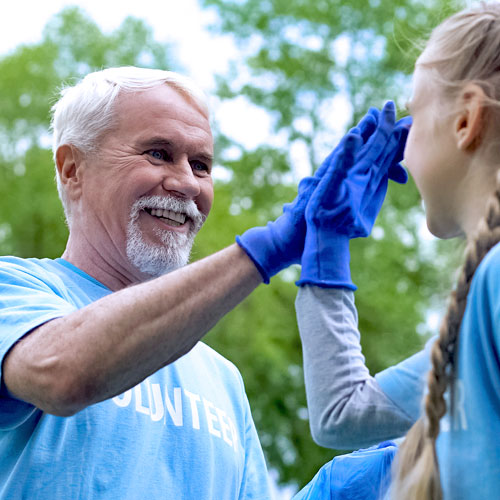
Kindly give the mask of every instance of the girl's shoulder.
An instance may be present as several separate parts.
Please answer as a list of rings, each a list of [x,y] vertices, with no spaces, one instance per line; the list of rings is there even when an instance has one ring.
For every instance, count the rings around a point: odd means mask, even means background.
[[[471,287],[471,292],[485,294],[496,297],[500,296],[500,243],[498,243],[489,251],[480,264],[477,269],[474,276]]]
[[[486,255],[478,267],[476,273],[486,273],[500,269],[500,243],[496,243]]]

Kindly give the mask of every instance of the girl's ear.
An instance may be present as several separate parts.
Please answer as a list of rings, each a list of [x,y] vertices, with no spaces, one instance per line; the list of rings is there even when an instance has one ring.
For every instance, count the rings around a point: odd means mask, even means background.
[[[454,130],[458,148],[462,150],[474,150],[480,145],[483,134],[485,123],[485,109],[484,104],[486,96],[482,88],[478,84],[469,83],[463,89],[459,98],[461,110],[456,117]]]
[[[79,150],[73,146],[68,144],[63,144],[56,150],[56,166],[62,186],[66,193],[69,199],[74,199],[78,198],[81,192],[83,155]]]

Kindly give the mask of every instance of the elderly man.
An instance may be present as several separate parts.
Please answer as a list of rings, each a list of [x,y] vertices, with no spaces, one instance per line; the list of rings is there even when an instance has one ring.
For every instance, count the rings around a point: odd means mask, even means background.
[[[232,364],[198,341],[216,322],[261,283],[291,263],[300,262],[306,234],[306,206],[316,213],[325,199],[341,207],[346,198],[338,197],[343,175],[366,140],[381,130],[386,141],[395,122],[371,114],[351,138],[327,159],[318,176],[304,180],[297,198],[277,221],[247,232],[233,245],[208,258],[185,267],[194,237],[209,212],[213,201],[212,170],[213,144],[207,107],[200,93],[189,80],[170,72],[132,68],[114,68],[91,74],[74,87],[65,90],[53,110],[54,150],[58,185],[71,234],[61,259],[0,258],[0,356],[2,360],[0,404],[0,498],[75,499],[107,499],[170,498],[205,499],[270,498],[265,463],[239,372]],[[325,277],[310,265],[302,281],[314,284]],[[396,153],[384,163],[385,173],[375,182],[387,182],[387,165],[394,167]]]

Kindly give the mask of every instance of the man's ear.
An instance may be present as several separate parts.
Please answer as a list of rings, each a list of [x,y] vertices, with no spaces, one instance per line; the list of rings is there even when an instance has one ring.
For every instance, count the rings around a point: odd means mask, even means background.
[[[78,198],[81,192],[83,155],[78,149],[71,145],[67,144],[63,144],[56,150],[56,167],[58,171],[61,184],[68,197],[72,199]]]
[[[455,120],[455,125],[454,129],[458,148],[462,150],[474,150],[480,145],[486,123],[485,108],[484,104],[486,99],[486,96],[483,89],[477,84],[470,83],[465,86],[460,95],[459,100],[460,111]]]

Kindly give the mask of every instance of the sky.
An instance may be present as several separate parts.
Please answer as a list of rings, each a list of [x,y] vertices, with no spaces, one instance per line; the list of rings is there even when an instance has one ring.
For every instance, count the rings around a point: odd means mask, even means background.
[[[215,86],[214,75],[225,73],[230,61],[238,58],[238,51],[230,36],[223,36],[210,33],[207,28],[217,17],[216,10],[200,9],[198,0],[81,0],[77,1],[65,0],[2,0],[0,4],[0,56],[12,50],[18,45],[38,42],[41,38],[43,28],[49,19],[65,7],[76,4],[88,13],[104,32],[109,32],[118,27],[126,16],[132,16],[142,19],[152,28],[157,41],[174,45],[173,52],[187,73],[211,96]],[[247,150],[252,150],[263,144],[282,145],[286,138],[272,133],[272,117],[264,110],[253,105],[244,97],[222,102],[213,97],[209,99],[213,118],[221,132],[239,143]],[[294,168],[293,176],[295,183],[312,171],[306,145],[297,141],[290,146],[291,164]],[[332,103],[335,109],[332,127],[334,144],[340,139],[351,116],[351,106],[342,97],[336,96]],[[214,170],[214,176],[224,178],[224,169]]]
[[[224,59],[211,57],[211,50],[223,50],[226,54],[231,49],[223,39],[217,40],[203,28],[214,19],[215,12],[203,11],[199,8],[197,0],[161,0],[143,0],[139,1],[133,0],[81,0],[77,1],[63,0],[45,0],[41,2],[33,0],[0,1],[0,53],[4,53],[21,43],[34,43],[40,40],[43,27],[52,16],[67,6],[76,4],[87,12],[96,21],[103,31],[110,31],[119,26],[125,17],[130,15],[145,20],[153,29],[158,42],[179,42],[179,56],[181,60],[196,60],[196,64],[191,67],[194,76],[202,76],[224,68]]]
[[[65,7],[76,4],[88,13],[104,32],[109,32],[118,27],[127,16],[132,16],[142,19],[153,29],[156,41],[174,45],[173,50],[177,59],[189,75],[210,95],[215,86],[214,75],[218,73],[224,73],[230,60],[237,57],[237,50],[230,36],[218,36],[208,31],[207,26],[217,18],[216,10],[201,10],[197,0],[99,0],[79,0],[78,2],[69,0],[3,0],[0,4],[0,55],[7,53],[20,44],[36,43],[41,40],[42,30],[49,19]],[[248,149],[253,149],[271,137],[271,118],[265,111],[253,106],[241,97],[231,103],[221,103],[212,98],[211,105],[214,119],[222,131],[242,144]],[[249,130],[249,123],[258,125]],[[238,119],[244,115],[246,120]]]

